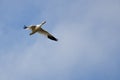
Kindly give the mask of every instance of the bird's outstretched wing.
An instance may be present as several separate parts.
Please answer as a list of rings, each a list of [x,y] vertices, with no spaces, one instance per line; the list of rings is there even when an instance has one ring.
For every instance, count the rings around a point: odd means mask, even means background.
[[[56,41],[57,41],[59,40],[45,30],[41,28],[42,29],[38,30],[39,33],[44,35],[48,37],[50,39]]]
[[[47,37],[52,40],[57,41],[58,41],[58,39],[51,35],[48,35]]]

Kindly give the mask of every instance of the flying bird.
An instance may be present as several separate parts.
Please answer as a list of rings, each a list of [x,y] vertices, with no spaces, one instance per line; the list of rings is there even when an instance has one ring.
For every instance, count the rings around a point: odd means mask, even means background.
[[[42,29],[42,25],[43,25],[47,22],[45,21],[44,21],[40,24],[36,25],[32,25],[28,26],[24,25],[24,29],[28,29],[32,31],[29,35],[32,35],[36,33],[37,32],[44,35],[50,39],[56,41],[58,41],[58,39],[53,36],[53,35],[46,31],[47,30]]]

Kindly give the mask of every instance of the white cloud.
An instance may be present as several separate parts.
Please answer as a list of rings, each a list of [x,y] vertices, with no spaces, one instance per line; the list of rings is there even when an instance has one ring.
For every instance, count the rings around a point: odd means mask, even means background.
[[[104,70],[104,66],[110,65],[111,66],[109,62],[111,56],[107,55],[110,54],[105,52],[109,50],[109,49],[103,46],[106,46],[104,42],[101,45],[98,40],[94,38],[91,29],[92,27],[87,26],[83,25],[77,24],[71,26],[70,24],[64,24],[62,25],[58,25],[58,27],[56,27],[55,32],[59,40],[57,43],[49,40],[47,41],[40,40],[40,37],[35,44],[28,47],[26,49],[23,53],[23,51],[17,52],[17,55],[13,50],[13,54],[11,53],[10,52],[8,56],[5,56],[9,62],[5,64],[11,67],[8,68],[7,66],[3,71],[7,76],[4,77],[11,77],[8,79],[25,79],[25,77],[25,76],[29,76],[30,77],[26,77],[26,79],[33,78],[34,80],[37,76],[40,80],[41,78],[39,77],[42,77],[42,79],[46,79],[41,76],[46,76],[47,75],[50,79],[54,77],[59,80],[59,78],[62,79],[67,79],[69,80],[70,76],[72,73],[70,73],[76,65],[79,66],[78,70],[80,70],[84,73],[81,73],[81,75],[88,75],[93,68],[91,68],[96,66],[96,69],[100,68],[98,66],[98,65],[102,66]],[[78,26],[78,25],[82,27],[75,27],[73,26]],[[6,72],[6,68],[8,69]],[[5,58],[2,59],[5,60]],[[108,63],[107,65],[105,64]]]
[[[53,6],[57,6],[60,10],[60,11],[59,15],[58,13],[53,17],[58,19],[57,23],[53,26],[55,28],[49,32],[54,33],[54,34],[59,40],[60,41],[56,42],[48,40],[42,36],[42,37],[36,34],[35,41],[31,41],[32,43],[27,46],[27,43],[23,45],[19,43],[17,44],[20,46],[12,45],[11,47],[8,51],[4,51],[7,53],[1,54],[0,55],[0,80],[27,80],[42,79],[46,80],[50,79],[55,80],[66,80],[81,79],[81,77],[85,80],[91,80],[100,78],[103,80],[110,78],[113,79],[119,76],[115,75],[118,74],[119,68],[118,69],[119,63],[118,65],[118,60],[114,59],[118,56],[119,49],[115,49],[120,46],[119,45],[119,27],[117,26],[111,27],[113,26],[107,26],[111,24],[115,25],[116,22],[119,25],[117,17],[119,12],[118,7],[114,6],[117,4],[112,3],[106,4],[102,2],[99,1],[95,3],[90,3],[88,8],[86,11],[82,10],[79,11],[80,5],[75,3],[75,4],[71,3],[70,2],[69,6],[65,5],[64,8],[56,5]],[[51,12],[46,9],[45,12],[50,12],[50,14],[46,13],[46,15],[52,16],[56,13],[52,12]],[[83,15],[84,17],[77,13],[81,13],[82,11],[87,12]],[[115,20],[112,20],[115,14]],[[113,21],[115,22],[108,24],[108,22],[112,22]],[[103,23],[99,20],[99,19],[103,20]],[[30,39],[34,38],[34,36],[33,35]],[[73,6],[71,7],[70,8],[70,3]],[[93,77],[95,74],[97,78]],[[61,15],[61,12],[63,12],[63,15]],[[51,6],[52,9],[54,7],[52,6]],[[99,22],[102,23],[102,24],[99,24]],[[83,9],[87,9],[85,8],[83,7]],[[57,9],[53,9],[53,11],[55,10]],[[49,18],[52,20],[50,16]],[[82,19],[78,19],[81,18],[82,17]],[[104,76],[105,74],[106,78]],[[73,8],[72,10],[70,9]],[[116,12],[114,13],[111,12]],[[76,20],[81,20],[79,21]],[[116,52],[114,51],[117,50]]]

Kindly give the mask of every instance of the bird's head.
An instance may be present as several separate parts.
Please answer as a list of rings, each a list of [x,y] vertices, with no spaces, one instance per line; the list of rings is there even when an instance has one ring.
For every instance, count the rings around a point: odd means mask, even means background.
[[[28,28],[25,24],[24,27],[24,29],[27,29]]]

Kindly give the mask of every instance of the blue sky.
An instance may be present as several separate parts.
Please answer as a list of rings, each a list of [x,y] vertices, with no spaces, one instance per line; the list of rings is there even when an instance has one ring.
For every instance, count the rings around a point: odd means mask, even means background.
[[[0,80],[120,80],[120,57],[119,59],[120,53],[120,21],[120,0],[57,0],[33,0],[1,0],[0,3]],[[42,27],[47,30],[60,40],[57,42],[52,41],[41,35],[37,34],[33,35],[34,36],[29,36],[30,31],[27,31],[23,29],[24,24],[25,25],[38,24],[44,20],[48,22]]]

